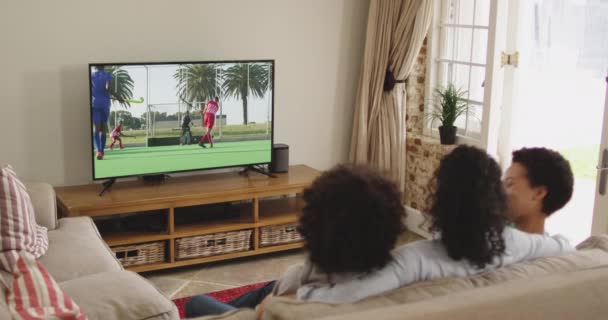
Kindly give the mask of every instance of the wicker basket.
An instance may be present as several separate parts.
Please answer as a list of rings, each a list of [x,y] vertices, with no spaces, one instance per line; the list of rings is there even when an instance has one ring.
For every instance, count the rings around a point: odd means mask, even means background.
[[[251,238],[252,230],[241,230],[230,232],[213,234],[176,239],[176,259],[186,259],[209,256],[230,253],[251,250]]]
[[[293,223],[291,224],[268,226],[260,228],[260,246],[269,246],[288,243],[302,241],[303,239],[300,233],[297,232],[297,223]]]
[[[111,248],[118,260],[122,263],[123,267],[135,266],[140,265],[156,263],[165,262],[165,251],[166,245],[165,241],[148,243],[113,247]]]

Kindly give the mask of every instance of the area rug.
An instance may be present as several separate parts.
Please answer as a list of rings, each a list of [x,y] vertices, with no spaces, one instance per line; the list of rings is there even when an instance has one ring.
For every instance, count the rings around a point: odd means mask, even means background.
[[[222,302],[227,302],[233,300],[241,295],[250,291],[262,287],[269,282],[262,282],[260,283],[252,284],[230,289],[223,290],[209,293],[207,295],[216,299]],[[185,297],[172,300],[179,310],[180,319],[185,319],[185,304],[193,297]]]

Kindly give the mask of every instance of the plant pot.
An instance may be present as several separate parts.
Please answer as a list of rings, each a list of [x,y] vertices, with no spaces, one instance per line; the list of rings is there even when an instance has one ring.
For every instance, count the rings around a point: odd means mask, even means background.
[[[437,129],[439,129],[440,136],[440,140],[441,144],[446,145],[450,145],[455,144],[456,137],[457,127],[453,126],[441,126]]]

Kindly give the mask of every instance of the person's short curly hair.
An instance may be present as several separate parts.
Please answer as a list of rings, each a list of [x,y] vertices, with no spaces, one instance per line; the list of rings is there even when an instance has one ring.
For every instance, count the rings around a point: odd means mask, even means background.
[[[542,211],[548,216],[560,209],[572,198],[574,178],[569,162],[558,152],[544,148],[523,148],[512,152],[512,162],[520,164],[526,168],[528,180],[531,186],[546,186],[547,193],[543,200],[542,207]]]
[[[310,260],[316,266],[325,273],[360,272],[367,272],[384,266],[392,259],[391,252],[400,233],[405,230],[403,223],[405,213],[399,189],[393,182],[371,168],[362,166],[339,165],[319,176],[303,193],[305,204],[300,217],[298,231],[304,237]]]
[[[440,240],[451,259],[458,260],[464,259],[480,268],[492,262],[494,258],[503,254],[505,249],[504,239],[502,235],[505,226],[506,196],[501,179],[501,170],[497,162],[485,152],[475,147],[462,145],[456,148],[441,160],[439,167],[435,173],[436,192],[431,196],[431,207],[430,211],[434,230],[440,232]]]

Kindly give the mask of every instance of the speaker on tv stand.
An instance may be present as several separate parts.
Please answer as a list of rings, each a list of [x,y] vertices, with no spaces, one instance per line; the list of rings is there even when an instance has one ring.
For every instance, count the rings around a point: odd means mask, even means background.
[[[272,161],[270,165],[270,173],[281,173],[288,172],[289,166],[289,146],[285,144],[273,144],[272,151]]]

